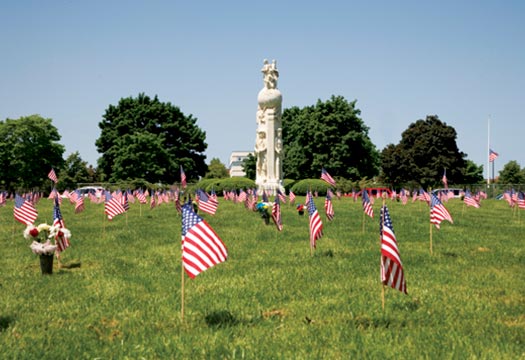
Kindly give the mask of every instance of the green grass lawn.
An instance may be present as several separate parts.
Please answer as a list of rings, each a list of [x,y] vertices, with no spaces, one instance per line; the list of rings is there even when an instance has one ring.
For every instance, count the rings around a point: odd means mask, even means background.
[[[135,202],[127,214],[118,216],[111,223],[104,218],[104,205],[86,202],[86,211],[74,215],[72,204],[64,202],[61,208],[65,222],[72,233],[72,246],[61,255],[64,268],[58,268],[56,260],[53,276],[41,276],[38,258],[29,250],[29,241],[22,237],[25,226],[13,220],[13,201],[0,209],[0,243],[5,251],[1,261],[0,294],[0,359],[160,359],[242,358],[253,359],[340,359],[347,358],[516,359],[525,357],[525,257],[524,244],[525,212],[512,210],[504,201],[486,200],[480,209],[466,208],[459,199],[445,203],[455,223],[442,222],[441,230],[433,229],[433,255],[429,248],[429,208],[422,201],[405,205],[387,200],[405,271],[408,296],[390,288],[385,288],[385,310],[381,305],[379,221],[379,201],[374,205],[375,219],[363,218],[362,204],[351,199],[334,200],[335,219],[329,223],[324,215],[323,198],[318,198],[316,203],[324,223],[324,234],[312,256],[309,247],[308,216],[299,217],[292,205],[282,204],[283,232],[278,232],[273,225],[266,226],[256,213],[247,211],[243,205],[221,200],[216,216],[202,215],[220,236],[228,248],[229,260],[202,273],[193,280],[184,278],[185,319],[181,321],[181,219],[172,204],[163,204],[152,210]],[[42,199],[37,206],[40,222],[52,222],[52,200]]]

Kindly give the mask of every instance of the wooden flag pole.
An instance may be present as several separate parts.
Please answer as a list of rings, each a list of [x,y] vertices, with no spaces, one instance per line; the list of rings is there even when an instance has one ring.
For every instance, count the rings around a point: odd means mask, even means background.
[[[432,223],[430,223],[430,253],[432,256],[433,252],[432,240],[433,228]]]
[[[380,211],[381,221],[380,243],[380,248],[381,250],[382,242],[382,234],[384,230],[384,224],[385,214],[384,216],[385,199],[386,195],[383,195],[382,208]],[[382,296],[381,294],[382,300],[382,309],[384,312],[385,306],[385,286],[383,282],[382,283]]]
[[[183,260],[181,255],[181,321],[184,322],[184,291],[185,287],[184,286],[185,281],[184,270],[184,265]]]
[[[365,213],[363,210],[362,221],[362,232],[364,235],[365,229]]]

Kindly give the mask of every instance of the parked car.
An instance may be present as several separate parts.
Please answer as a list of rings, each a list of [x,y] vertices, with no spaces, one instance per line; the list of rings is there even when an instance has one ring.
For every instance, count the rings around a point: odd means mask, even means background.
[[[437,196],[440,192],[445,191],[445,192],[452,191],[454,194],[454,198],[460,198],[464,190],[459,188],[449,188],[447,189],[443,188],[439,188],[441,189],[436,189],[432,190],[432,193]]]
[[[106,190],[102,187],[100,186],[85,186],[78,189],[77,189],[80,193],[82,196],[86,197],[91,193],[97,196],[98,198],[99,196],[100,198],[102,191]]]

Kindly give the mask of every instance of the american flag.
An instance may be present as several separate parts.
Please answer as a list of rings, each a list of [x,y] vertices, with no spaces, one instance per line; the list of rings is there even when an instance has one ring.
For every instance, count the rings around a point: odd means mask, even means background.
[[[307,204],[309,215],[310,242],[311,249],[316,247],[316,241],[322,237],[322,232],[323,226],[322,221],[317,210],[314,202],[312,196],[311,192],[307,192]]]
[[[121,199],[121,203],[126,212],[127,211],[128,211],[130,207],[128,199],[128,194],[127,192],[123,192]]]
[[[524,209],[525,209],[525,195],[524,193],[520,191],[518,194],[517,203],[519,208]]]
[[[182,206],[182,256],[184,269],[190,278],[194,279],[197,275],[211,267],[226,260],[228,255],[225,245],[213,229],[206,221],[193,211],[193,207],[190,201]]]
[[[328,183],[330,185],[334,187],[336,186],[336,182],[335,181],[326,170],[327,169],[322,168],[321,177],[321,179]]]
[[[198,202],[198,206],[199,210],[200,210],[213,215],[216,213],[218,206],[218,202],[201,189],[197,189]]]
[[[433,193],[431,196],[430,222],[435,225],[439,230],[440,224],[443,220],[448,220],[451,224],[453,221],[449,212],[437,197]]]
[[[181,187],[184,189],[186,186],[187,185],[185,172],[184,171],[182,165],[180,165],[180,169],[181,183]]]
[[[126,212],[124,208],[120,202],[117,198],[113,197],[109,191],[105,191],[105,213],[108,217],[109,220],[111,220],[116,216],[122,214]]]
[[[498,153],[491,149],[489,149],[489,162],[494,162],[496,160],[499,155]]]
[[[443,174],[442,181],[444,185],[445,189],[448,189],[448,181],[446,175],[446,169],[445,169]]]
[[[55,238],[55,242],[57,247],[56,249],[57,253],[60,253],[70,246],[70,242],[63,232],[58,232]],[[65,224],[61,213],[58,200],[55,197],[55,201],[53,215],[54,220],[53,222],[53,226],[58,226],[61,228],[65,228]]]
[[[372,218],[374,217],[373,209],[366,189],[363,189],[362,192],[362,203],[363,209],[365,214]]]
[[[403,188],[404,189],[401,189],[400,197],[403,205],[406,205],[408,201],[407,191]]]
[[[285,194],[283,194],[278,188],[277,191],[277,195],[279,198],[281,202],[286,203],[286,198]]]
[[[56,174],[53,168],[52,168],[48,174],[48,178],[51,180],[56,184],[58,181],[57,175]]]
[[[147,202],[146,196],[145,196],[143,191],[140,188],[136,194],[137,199],[138,199],[140,204],[146,204]]]
[[[151,209],[155,208],[157,204],[156,199],[156,195],[154,191],[151,192],[150,201],[150,209]]]
[[[293,204],[295,200],[296,196],[293,191],[290,190],[289,193],[289,199],[290,203],[292,203]]]
[[[35,220],[36,220],[38,216],[38,212],[34,206],[31,202],[26,200],[22,197],[16,193],[15,197],[14,216],[15,220],[27,225],[33,224]]]
[[[277,195],[272,206],[272,211],[271,216],[276,226],[279,231],[282,231],[283,227],[281,213],[280,203],[280,199]]]
[[[426,201],[429,205],[431,200],[429,193],[424,190],[423,188],[420,188],[418,198],[421,201]]]
[[[394,231],[390,215],[386,204],[381,210],[380,228],[381,246],[381,263],[380,268],[382,284],[389,286],[406,294],[407,292],[404,272]]]
[[[464,203],[468,206],[473,206],[471,207],[479,208],[480,206],[479,202],[474,198],[472,196],[470,190],[466,190],[464,197]]]
[[[84,196],[79,192],[81,191],[77,190],[74,192],[76,193],[75,206],[75,213],[79,213],[83,211],[85,209],[84,202]]]
[[[325,211],[326,216],[329,221],[332,221],[334,217],[334,211],[332,201],[332,197],[333,195],[331,190],[329,189],[328,188],[327,192],[324,205]]]

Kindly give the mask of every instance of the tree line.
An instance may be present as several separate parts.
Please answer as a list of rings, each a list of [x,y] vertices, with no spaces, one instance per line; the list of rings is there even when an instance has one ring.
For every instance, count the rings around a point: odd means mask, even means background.
[[[116,105],[109,104],[99,123],[100,136],[94,144],[101,155],[96,167],[83,161],[78,151],[64,158],[65,148],[60,142],[61,136],[51,119],[36,115],[0,121],[0,162],[4,165],[0,178],[0,186],[3,190],[14,191],[49,187],[47,175],[52,167],[59,176],[58,190],[73,189],[80,183],[105,183],[132,182],[136,185],[155,184],[172,184],[180,181],[180,169],[183,168],[188,181],[195,181],[202,178],[228,178],[228,169],[215,157],[206,165],[206,133],[198,126],[196,117],[185,114],[175,105],[141,93],[136,97],[121,98]],[[483,182],[483,166],[475,164],[456,146],[457,132],[434,114],[415,121],[402,134],[399,144],[389,144],[379,152],[368,135],[369,128],[365,124],[356,105],[357,101],[347,101],[343,96],[333,96],[326,101],[318,100],[316,104],[300,108],[296,106],[284,109],[282,116],[284,152],[283,170],[285,179],[318,178],[322,167],[326,168],[333,177],[353,181],[372,179],[389,186],[418,186],[429,187],[441,184],[444,170],[450,184],[470,184]],[[525,183],[525,170],[515,161],[510,161],[501,172],[499,181],[503,183]],[[255,178],[255,157],[251,156],[243,163],[248,178]]]

